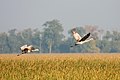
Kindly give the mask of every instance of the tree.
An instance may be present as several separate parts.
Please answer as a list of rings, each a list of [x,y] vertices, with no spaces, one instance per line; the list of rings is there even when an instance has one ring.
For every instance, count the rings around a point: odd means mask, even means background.
[[[8,33],[8,39],[7,39],[9,47],[10,47],[10,52],[13,53],[18,51],[19,50],[18,43],[19,39],[18,41],[16,34],[16,29],[11,29],[13,30],[9,30]]]
[[[103,37],[104,40],[106,40],[110,41],[112,38],[112,33],[111,35],[110,31],[106,31],[106,33]]]
[[[63,33],[62,35],[63,30],[62,26],[59,22],[58,20],[54,20],[50,21],[47,21],[47,22],[43,24],[44,28],[44,30],[42,34],[42,40],[43,44],[42,42],[43,48],[45,51],[46,52],[50,52],[48,53],[55,52],[59,52],[59,48],[60,44],[62,41],[64,37]]]
[[[112,36],[112,41],[110,42],[111,44],[111,52],[120,52],[120,44],[119,46],[120,42],[120,32],[116,31],[113,31]]]
[[[84,28],[86,31],[86,32],[90,32],[93,38],[94,37],[96,39],[101,39],[102,34],[104,31],[103,30],[98,28],[98,26],[94,25],[85,25]]]
[[[24,41],[24,44],[32,44],[31,40],[33,36],[33,34],[32,36],[33,32],[31,28],[27,28],[29,29],[26,29],[21,32],[21,36]]]
[[[4,32],[5,33],[0,33],[0,53],[10,53],[11,49],[8,42],[8,35]]]
[[[120,41],[120,32],[116,31],[113,31],[112,34],[112,40],[115,41]]]

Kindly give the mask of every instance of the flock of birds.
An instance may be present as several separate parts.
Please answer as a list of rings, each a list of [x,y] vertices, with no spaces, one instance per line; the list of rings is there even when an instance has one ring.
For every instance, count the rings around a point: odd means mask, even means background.
[[[89,42],[89,41],[94,40],[93,38],[89,38],[90,35],[92,35],[89,33],[82,37],[81,37],[80,34],[78,34],[75,28],[71,30],[72,34],[75,40],[76,40],[75,44],[70,47],[73,47],[77,45],[85,44],[84,43]],[[17,55],[18,56],[21,55],[21,54],[30,53],[30,52],[39,51],[40,50],[33,47],[33,45],[24,45],[20,47],[20,49],[22,53]],[[88,38],[89,38],[89,39]]]

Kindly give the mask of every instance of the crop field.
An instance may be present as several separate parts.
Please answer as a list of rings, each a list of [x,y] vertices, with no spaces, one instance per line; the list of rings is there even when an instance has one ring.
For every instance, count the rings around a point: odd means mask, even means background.
[[[118,54],[112,53],[113,54],[103,53],[100,54],[96,53],[92,54],[94,53],[74,54],[75,53],[67,54],[61,54],[55,53],[57,54],[50,53],[52,54],[25,54],[18,56],[16,55],[18,54],[0,54],[0,80],[120,80],[120,54],[116,53]]]

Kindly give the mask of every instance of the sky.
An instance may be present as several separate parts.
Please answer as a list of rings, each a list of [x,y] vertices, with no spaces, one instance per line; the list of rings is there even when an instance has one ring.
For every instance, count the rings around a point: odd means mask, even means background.
[[[59,20],[61,24],[62,24],[65,31],[63,32],[67,33],[67,31],[74,27],[77,27],[87,25],[96,25],[100,27],[98,28],[113,30],[120,30],[120,0],[0,0],[0,32],[5,32],[12,29],[16,28],[17,30],[21,30],[29,28],[33,28],[33,29],[37,28],[42,29],[42,25],[47,21],[51,21],[51,20],[55,19]]]

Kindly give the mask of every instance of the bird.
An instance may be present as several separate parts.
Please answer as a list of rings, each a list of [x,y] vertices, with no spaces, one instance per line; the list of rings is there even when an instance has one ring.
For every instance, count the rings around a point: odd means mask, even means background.
[[[73,38],[77,41],[76,42],[74,46],[78,45],[83,44],[92,40],[95,40],[92,38],[88,39],[91,34],[92,33],[88,33],[84,36],[82,38],[78,32],[77,34],[76,28],[74,28],[71,30]],[[73,47],[72,45],[71,47]]]
[[[20,49],[22,52],[22,54],[28,53],[36,51],[39,51],[39,49],[35,49],[33,46],[34,45],[26,45],[28,44],[21,46]],[[18,56],[20,55],[19,53]]]

